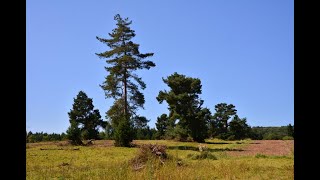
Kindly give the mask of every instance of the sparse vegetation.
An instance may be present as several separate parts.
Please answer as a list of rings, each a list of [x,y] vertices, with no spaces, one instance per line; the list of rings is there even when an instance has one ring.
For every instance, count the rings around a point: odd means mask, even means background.
[[[263,154],[259,154],[259,153],[254,156],[257,158],[267,158],[267,156]]]
[[[194,154],[188,154],[188,155],[187,157],[192,159],[195,160],[200,159],[198,160],[207,159],[217,160],[217,157],[211,153],[207,151],[202,151],[202,152]]]
[[[226,153],[233,149],[240,149],[249,145],[252,141],[243,139],[239,145],[237,141],[224,141],[215,139],[213,140],[207,140],[202,145],[206,146],[209,153],[201,155],[199,148],[199,144],[195,142],[180,142],[164,140],[141,140],[133,141],[137,148],[113,147],[113,141],[98,140],[91,146],[71,146],[64,142],[29,143],[26,150],[27,162],[27,179],[124,179],[128,180],[133,179],[218,179],[293,179],[293,157],[289,154],[285,156],[274,156],[274,158],[256,158],[255,155],[251,156],[241,156],[239,157],[226,155]],[[150,154],[150,148],[156,144],[160,147],[164,145],[167,147],[165,151],[168,157],[173,157],[171,159],[164,160],[164,164],[159,161],[156,156],[150,156],[155,158],[150,158],[149,161],[145,161],[143,168],[134,171],[131,161],[136,157],[139,152],[139,147],[145,147]],[[58,147],[59,143],[66,145]],[[40,150],[40,148],[45,149],[53,149],[51,150]],[[80,150],[72,150],[77,147]],[[143,144],[153,144],[144,146]],[[58,148],[62,150],[53,150]],[[212,158],[212,155],[217,158]]]

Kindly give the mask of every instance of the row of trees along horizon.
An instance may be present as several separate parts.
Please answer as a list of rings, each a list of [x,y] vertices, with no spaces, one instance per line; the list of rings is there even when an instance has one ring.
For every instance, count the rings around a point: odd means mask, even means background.
[[[255,140],[293,140],[294,135],[294,127],[290,124],[286,126],[270,127],[254,126],[250,128],[249,138]],[[29,143],[43,142],[58,141],[63,141],[68,140],[67,135],[64,131],[61,134],[57,133],[35,132],[29,131],[28,133],[26,130],[26,142]],[[147,126],[141,129],[136,129],[133,139],[140,140],[155,140],[160,139],[156,128],[150,128],[147,124]],[[105,129],[103,131],[99,131],[98,137],[95,139],[100,140],[113,140],[112,136],[106,134]]]
[[[89,98],[85,92],[80,91],[74,100],[72,109],[68,112],[70,125],[65,135],[52,134],[51,136],[41,136],[48,139],[52,138],[69,139],[73,145],[83,145],[82,140],[97,139],[115,139],[115,146],[129,147],[134,139],[173,139],[181,141],[190,141],[203,142],[207,138],[211,138],[215,137],[225,140],[238,140],[247,138],[258,139],[264,137],[248,125],[246,118],[240,118],[237,114],[237,110],[233,104],[221,103],[215,105],[215,112],[213,115],[208,108],[202,106],[204,102],[199,96],[202,92],[201,79],[189,77],[175,72],[166,78],[163,78],[163,82],[171,89],[160,91],[156,98],[160,104],[166,101],[168,105],[169,114],[162,114],[157,118],[156,127],[151,129],[147,124],[150,120],[143,116],[137,115],[137,110],[144,107],[145,100],[144,95],[141,91],[145,89],[146,85],[142,79],[134,71],[156,67],[155,63],[144,59],[153,56],[153,53],[140,53],[139,49],[139,45],[130,40],[137,34],[129,26],[132,22],[127,18],[123,19],[118,13],[114,18],[116,22],[116,28],[109,33],[110,39],[95,37],[101,42],[108,46],[109,50],[96,54],[100,59],[105,59],[108,66],[104,69],[109,73],[100,87],[104,90],[106,98],[110,98],[114,99],[113,104],[106,113],[107,122],[102,120],[99,110],[94,108],[92,98]],[[285,136],[293,137],[293,126],[290,124],[286,127],[287,131],[281,138]],[[30,131],[27,135],[27,141],[38,141],[29,139],[29,137],[36,137]],[[102,127],[105,131],[99,133],[99,127]],[[37,137],[40,137],[40,132]]]

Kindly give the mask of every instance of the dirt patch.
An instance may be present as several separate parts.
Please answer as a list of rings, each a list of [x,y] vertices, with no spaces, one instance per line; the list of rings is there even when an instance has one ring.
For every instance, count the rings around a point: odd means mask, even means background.
[[[290,153],[293,153],[294,145],[294,141],[292,140],[256,140],[254,141],[248,145],[242,148],[243,151],[231,151],[227,152],[228,155],[235,156],[241,156],[261,154],[268,155],[281,156],[290,155]]]

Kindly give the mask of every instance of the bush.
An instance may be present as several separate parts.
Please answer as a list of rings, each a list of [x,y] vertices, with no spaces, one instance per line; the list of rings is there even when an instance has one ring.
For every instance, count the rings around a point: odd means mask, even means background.
[[[122,147],[130,147],[133,139],[133,134],[134,136],[133,130],[131,124],[127,120],[123,119],[119,122],[119,124],[117,128],[116,127],[115,136],[115,146]]]
[[[188,154],[187,157],[192,159],[194,160],[198,160],[196,159],[200,160],[207,159],[217,160],[217,157],[209,152],[207,151],[203,151],[201,152],[199,153],[201,154]]]
[[[293,140],[295,139],[291,136],[285,136],[281,139],[284,140]]]
[[[279,137],[281,136],[275,133],[269,133],[265,135],[263,139],[264,140],[280,140],[283,138]]]

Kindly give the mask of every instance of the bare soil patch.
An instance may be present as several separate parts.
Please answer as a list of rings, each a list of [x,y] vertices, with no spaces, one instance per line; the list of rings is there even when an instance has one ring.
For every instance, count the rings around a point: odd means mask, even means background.
[[[254,141],[248,145],[242,148],[243,151],[231,151],[227,152],[228,155],[235,156],[241,156],[261,154],[268,155],[281,156],[290,155],[290,153],[293,153],[294,145],[294,141],[292,140],[256,140]]]

